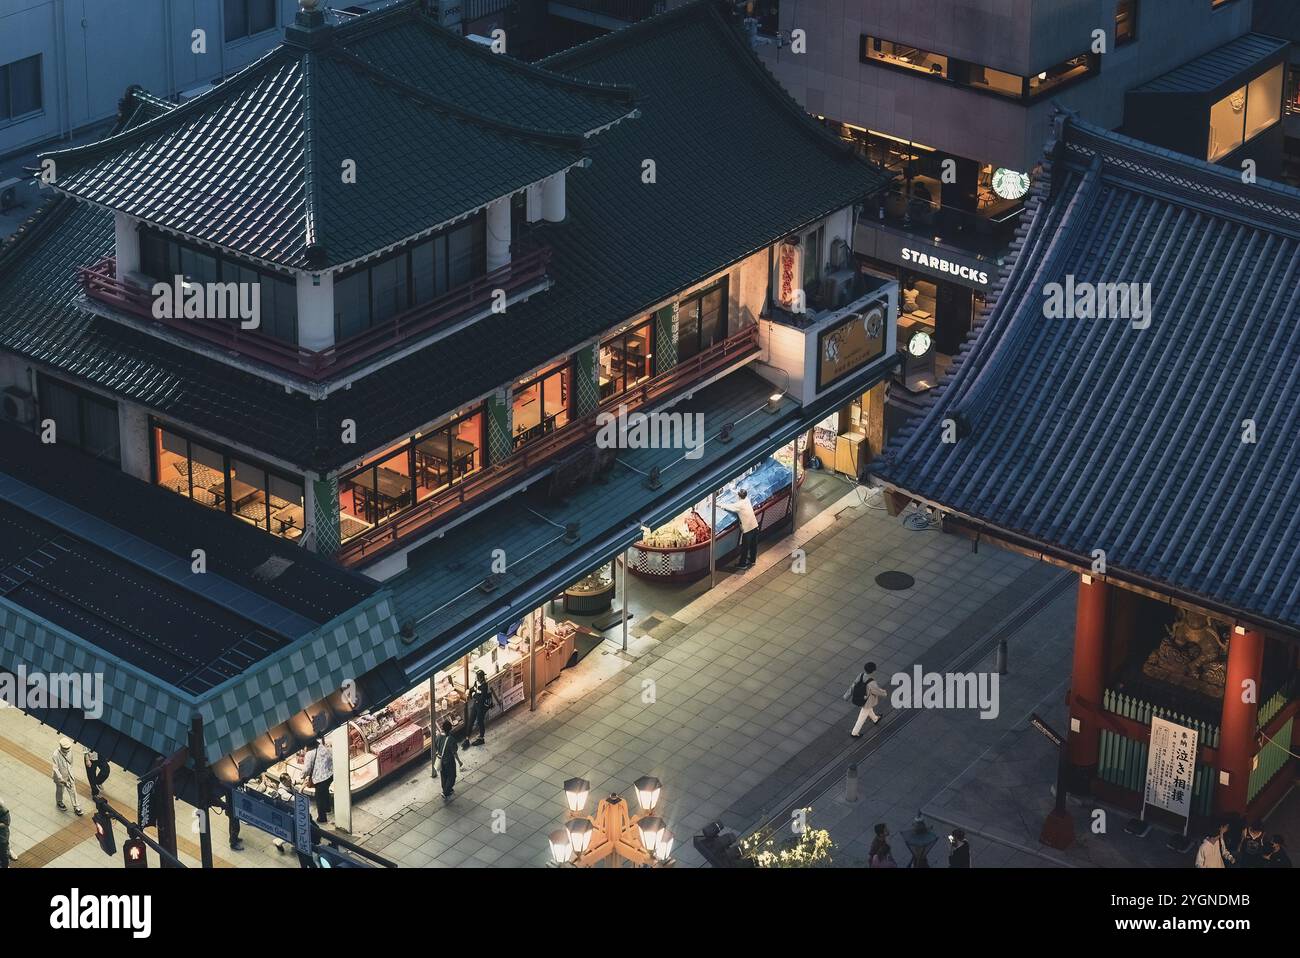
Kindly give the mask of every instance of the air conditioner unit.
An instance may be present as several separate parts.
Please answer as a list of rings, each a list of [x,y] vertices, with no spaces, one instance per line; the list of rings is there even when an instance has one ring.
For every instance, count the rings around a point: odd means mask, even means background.
[[[856,275],[852,270],[843,269],[829,274],[823,279],[822,294],[822,301],[827,309],[836,309],[847,305],[853,298],[853,292]]]
[[[0,417],[9,422],[25,427],[30,427],[34,425],[36,418],[36,404],[35,397],[28,391],[16,386],[9,386],[0,391]]]
[[[0,179],[0,211],[9,211],[20,206],[19,195],[18,191],[23,181],[17,178]]]

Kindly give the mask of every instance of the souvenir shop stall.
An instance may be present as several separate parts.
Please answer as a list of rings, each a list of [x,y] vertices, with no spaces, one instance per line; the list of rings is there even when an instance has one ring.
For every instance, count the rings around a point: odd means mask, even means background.
[[[581,627],[574,623],[545,617],[540,610],[512,624],[435,675],[432,684],[422,683],[382,708],[359,714],[347,722],[351,794],[360,795],[422,757],[431,746],[433,728],[448,720],[458,732],[468,718],[468,690],[480,668],[485,673],[496,702],[493,720],[530,699],[534,675],[539,691],[556,679],[574,655],[574,638]],[[304,749],[268,769],[262,776],[247,785],[257,791],[279,788],[285,773],[296,787],[303,779],[304,764],[309,750]],[[535,647],[536,663],[530,662]]]
[[[792,447],[784,447],[738,476],[717,492],[716,528],[712,523],[711,503],[708,497],[659,528],[648,531],[641,540],[628,549],[628,568],[631,573],[647,580],[690,582],[709,574],[710,565],[710,540],[716,539],[714,546],[715,563],[721,564],[739,548],[740,532],[737,516],[723,507],[737,502],[739,488],[745,488],[759,523],[759,535],[791,518],[794,451]],[[802,484],[805,474],[802,468],[798,470],[798,483]],[[801,436],[799,449],[802,455],[804,441]]]

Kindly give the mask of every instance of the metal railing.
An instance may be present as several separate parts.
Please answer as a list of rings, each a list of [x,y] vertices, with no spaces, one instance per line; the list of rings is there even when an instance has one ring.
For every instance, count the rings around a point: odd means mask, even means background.
[[[1107,711],[1143,725],[1150,725],[1153,716],[1188,727],[1193,728],[1197,731],[1199,745],[1217,749],[1219,740],[1219,725],[1142,699],[1136,696],[1111,689],[1106,689],[1103,695],[1103,708]]]
[[[149,290],[117,279],[115,257],[106,257],[93,266],[77,269],[78,279],[86,297],[141,320],[158,323],[199,340],[306,379],[317,382],[335,376],[391,348],[488,309],[497,289],[509,296],[545,280],[551,254],[549,247],[539,247],[513,256],[509,264],[466,283],[433,300],[407,310],[379,323],[352,337],[319,351],[288,343],[258,331],[242,329],[237,321],[153,315],[155,298]]]
[[[335,557],[345,564],[354,564],[364,559],[371,559],[397,545],[404,537],[427,530],[468,503],[505,488],[557,457],[566,450],[596,435],[601,414],[615,412],[621,407],[633,411],[700,381],[741,358],[759,351],[757,326],[749,326],[724,340],[621,394],[609,397],[587,416],[577,419],[521,447],[501,462],[489,466],[432,496],[395,514],[384,523],[357,535],[342,545]]]

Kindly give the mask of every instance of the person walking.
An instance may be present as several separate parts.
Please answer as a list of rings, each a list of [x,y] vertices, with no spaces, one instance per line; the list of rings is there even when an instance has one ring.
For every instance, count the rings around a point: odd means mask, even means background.
[[[0,869],[7,869],[10,861],[10,813],[3,798],[0,798]]]
[[[463,767],[463,760],[460,755],[456,743],[451,722],[445,718],[441,724],[442,735],[436,737],[434,745],[434,753],[437,760],[440,782],[444,801],[450,801],[453,796],[459,767]]]
[[[485,730],[488,711],[494,707],[494,692],[488,683],[484,670],[476,670],[476,678],[470,690],[470,698],[471,706],[469,719],[466,729],[466,740],[464,746],[467,750],[471,746],[481,746],[485,744]],[[478,738],[470,742],[469,736],[476,725],[478,730]]]
[[[244,847],[240,838],[241,823],[237,816],[235,808],[234,787],[227,787],[224,796],[224,809],[228,819],[228,842],[230,850],[236,852],[242,851]]]
[[[1197,868],[1225,868],[1230,864],[1234,864],[1235,860],[1225,845],[1225,836],[1230,826],[1225,822],[1218,825],[1213,831],[1206,835],[1198,849],[1194,865]]]
[[[74,765],[71,752],[73,742],[65,736],[60,738],[57,748],[52,757],[52,776],[55,787],[56,806],[61,810],[67,809],[64,799],[64,791],[70,793],[72,804],[76,815],[81,817],[84,813],[79,801],[74,776]]]
[[[963,829],[957,827],[949,837],[950,845],[949,868],[971,868],[970,847]]]
[[[334,774],[332,749],[327,743],[324,736],[320,736],[316,748],[308,757],[304,765],[304,785],[313,787],[317,814],[317,823],[328,824],[328,813],[332,810],[332,799],[331,790]]]
[[[864,666],[863,671],[842,697],[859,708],[858,716],[850,735],[854,738],[861,737],[861,730],[868,719],[874,724],[879,724],[880,717],[875,710],[878,703],[886,697],[887,693],[878,683],[873,676],[877,668],[876,663],[869,661]]]
[[[896,868],[897,866],[887,839],[891,836],[885,823],[879,823],[874,826],[875,837],[869,851],[869,868]]]
[[[722,509],[736,514],[742,532],[739,549],[739,557],[733,569],[742,570],[752,567],[756,560],[758,532],[758,521],[756,517],[746,489],[742,488],[738,492],[738,498],[734,503],[728,504],[719,503]]]

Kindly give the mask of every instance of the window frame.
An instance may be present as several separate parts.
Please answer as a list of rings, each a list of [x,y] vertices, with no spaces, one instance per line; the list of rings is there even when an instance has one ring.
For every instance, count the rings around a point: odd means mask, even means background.
[[[539,387],[538,399],[540,416],[538,425],[528,428],[541,430],[538,434],[524,439],[525,433],[515,433],[512,425],[512,450],[518,450],[544,436],[549,431],[544,428],[547,419],[545,413],[545,400],[546,382],[558,375],[561,376],[561,388],[569,394],[564,398],[562,412],[565,422],[559,423],[550,431],[562,428],[573,419],[574,390],[573,386],[576,360],[574,356],[569,356],[526,380],[518,380],[511,388],[512,419],[515,395],[536,385]],[[568,376],[568,382],[564,383],[564,376]],[[561,413],[556,413],[556,420],[560,417]]]
[[[220,455],[223,465],[223,505],[220,509],[195,503],[198,507],[214,512],[222,512],[229,517],[239,519],[248,525],[289,542],[299,542],[306,533],[307,510],[306,479],[270,465],[258,458],[233,449],[211,438],[198,435],[168,423],[151,415],[148,421],[148,437],[150,453],[150,485],[165,489],[161,481],[161,464],[158,454],[161,432],[169,433],[186,442],[186,462],[195,462],[192,451],[195,444]],[[235,512],[232,493],[232,463],[236,460],[245,465],[261,470],[264,480],[261,491],[265,502],[266,524],[250,523]],[[297,488],[301,496],[301,506],[304,512],[303,525],[296,540],[271,530],[270,498],[272,477]],[[193,474],[191,469],[188,480],[189,501],[193,502]]]
[[[370,330],[407,312],[433,302],[487,275],[486,212],[480,211],[462,221],[408,243],[384,256],[358,264],[334,275],[335,287],[364,273],[368,314],[367,323],[344,336],[344,322],[335,302],[334,325],[336,344],[364,335]],[[384,319],[377,319],[374,274],[375,269],[393,261],[403,259],[405,275],[405,305]],[[451,236],[463,230],[470,230],[473,259],[470,278],[454,285],[451,274]],[[415,251],[428,246],[434,266],[431,297],[423,300],[416,299]],[[439,277],[446,283],[444,290],[438,290]]]
[[[643,382],[654,377],[653,357],[656,351],[657,325],[653,314],[640,322],[634,323],[621,332],[601,340],[597,345],[597,368],[599,364],[599,352],[615,343],[621,343],[625,356],[627,352],[626,342],[633,337],[638,337],[642,330],[648,330],[647,372],[637,383]],[[622,375],[622,388],[616,388],[600,396],[600,402],[626,394],[637,385],[627,383],[627,371],[625,366]],[[611,385],[618,381],[611,379]],[[599,378],[599,368],[596,374]]]
[[[38,52],[0,65],[0,126],[5,126],[27,120],[41,115],[45,111],[43,60],[43,52]],[[14,67],[35,59],[37,104],[34,108],[20,112],[16,112],[13,105],[14,86],[11,74]]]
[[[62,389],[76,402],[76,439],[66,439],[67,429],[61,428],[55,419],[55,431],[56,443],[72,448],[92,458],[121,468],[121,441],[120,408],[118,401],[101,396],[78,385],[40,371],[36,373],[37,389],[38,423],[47,417],[47,389]],[[87,437],[86,405],[96,405],[103,413],[111,412],[115,436],[115,456],[102,455],[90,449]]]
[[[1114,33],[1116,49],[1134,43],[1139,39],[1140,19],[1140,0],[1116,0],[1115,15],[1115,26]],[[1121,7],[1128,5],[1128,17],[1129,23],[1128,34],[1122,39],[1120,33],[1120,25]]]
[[[350,471],[339,474],[337,479],[340,490],[355,477],[372,472],[372,489],[377,488],[377,476],[373,472],[383,465],[405,455],[410,483],[409,500],[406,505],[397,507],[387,516],[361,520],[369,523],[370,528],[376,528],[394,520],[421,502],[427,501],[431,496],[420,499],[416,453],[417,446],[428,442],[436,433],[443,432],[448,436],[448,454],[450,462],[453,433],[462,423],[478,417],[479,431],[476,453],[477,465],[459,478],[452,476],[444,486],[438,488],[435,492],[451,488],[488,466],[487,427],[487,409],[485,401],[472,407],[465,412],[451,417],[427,430],[423,430],[375,454],[369,461]],[[353,535],[341,540],[349,541]]]
[[[683,355],[681,348],[681,341],[680,331],[682,314],[688,303],[695,303],[701,308],[704,298],[716,291],[720,291],[720,321],[721,333],[720,340],[726,339],[729,334],[729,277],[724,275],[716,282],[701,288],[678,301],[678,326],[676,338],[677,358],[678,363],[698,355],[705,350],[702,344],[703,335],[702,310],[697,308],[697,319],[701,321],[697,324],[695,350],[688,355]]]
[[[264,0],[269,6],[272,21],[270,25],[254,31],[252,27],[251,9],[253,4],[259,0],[224,0],[222,7],[222,19],[223,41],[228,44],[237,43],[257,37],[277,29],[280,25],[281,18],[278,0]],[[231,4],[237,4],[243,13],[244,32],[233,36],[228,33],[229,23],[227,10],[231,8]]]

